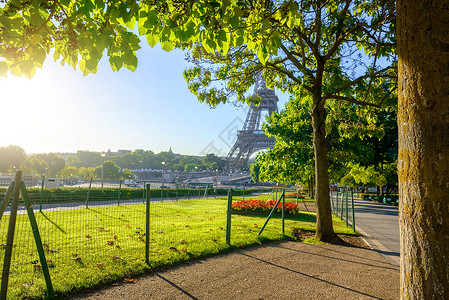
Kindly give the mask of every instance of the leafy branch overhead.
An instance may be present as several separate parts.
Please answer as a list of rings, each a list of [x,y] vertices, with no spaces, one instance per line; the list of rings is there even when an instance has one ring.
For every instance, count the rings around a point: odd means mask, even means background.
[[[159,42],[164,50],[170,51],[174,48],[194,49],[200,45],[203,50],[214,55],[242,51],[250,57],[242,61],[243,68],[252,60],[256,66],[260,62],[290,79],[281,85],[284,90],[294,83],[309,91],[315,78],[317,58],[328,62],[325,69],[334,74],[330,81],[337,80],[342,71],[339,65],[350,62],[353,49],[344,45],[352,44],[365,51],[371,57],[389,57],[394,51],[394,39],[390,25],[394,17],[390,1],[377,1],[373,3],[364,1],[325,1],[319,8],[320,1],[167,1],[94,1],[90,0],[78,1],[24,1],[16,0],[7,2],[0,12],[0,71],[3,76],[9,70],[15,75],[25,74],[31,78],[37,67],[41,67],[48,53],[54,48],[53,58],[73,67],[78,66],[84,74],[95,73],[100,59],[106,53],[113,71],[124,67],[134,71],[137,65],[136,51],[140,48],[140,37],[145,36],[149,45],[154,46]],[[377,65],[371,65],[366,78],[388,75],[394,76],[394,70],[389,69],[379,72]],[[222,97],[213,97],[213,93],[208,93],[211,103],[224,102]],[[234,83],[229,87],[241,94],[243,89]],[[326,96],[332,97],[332,90],[328,90]],[[230,70],[221,75],[226,77]]]

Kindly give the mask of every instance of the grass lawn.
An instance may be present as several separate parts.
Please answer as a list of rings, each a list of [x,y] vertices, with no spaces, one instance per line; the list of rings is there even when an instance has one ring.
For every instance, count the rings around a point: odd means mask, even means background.
[[[50,273],[56,294],[60,295],[145,272],[156,267],[174,264],[190,259],[260,243],[287,238],[291,235],[292,228],[298,228],[302,230],[315,230],[315,213],[304,213],[294,216],[287,216],[285,220],[285,236],[281,231],[281,217],[274,217],[270,221],[261,236],[257,235],[267,217],[262,215],[252,216],[232,215],[231,246],[227,245],[225,238],[227,200],[218,197],[209,199],[155,202],[150,203],[150,265],[145,264],[145,204],[140,204],[76,209],[38,213],[35,213],[50,268]],[[11,272],[9,280],[8,298],[41,297],[45,294],[45,285],[27,215],[18,215],[14,245]],[[5,215],[0,222],[0,244],[5,244],[9,217]],[[352,230],[338,219],[334,217],[334,228],[337,233],[351,234]],[[4,257],[5,247],[0,245],[0,259]],[[260,199],[266,200],[269,195],[260,195]],[[256,199],[255,195],[244,197]],[[234,197],[235,202],[243,197]]]

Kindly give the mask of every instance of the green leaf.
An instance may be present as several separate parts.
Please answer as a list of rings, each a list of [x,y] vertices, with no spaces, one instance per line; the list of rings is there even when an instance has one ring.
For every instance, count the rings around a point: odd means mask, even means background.
[[[37,48],[34,54],[34,58],[35,62],[40,66],[38,67],[42,67],[43,64],[46,58],[46,54],[47,55],[44,49],[42,48]]]
[[[31,17],[30,21],[31,25],[38,26],[40,26],[44,21],[44,19],[40,16],[39,12],[40,11],[36,9],[37,10],[33,10],[35,11],[31,13]]]
[[[154,47],[159,41],[159,36],[157,35],[155,35],[151,33],[149,34],[147,34],[146,37],[148,44],[152,47]]]
[[[88,73],[86,67],[86,62],[83,58],[79,63],[79,67],[81,71],[84,75],[87,75]]]
[[[174,46],[172,42],[168,40],[166,41],[161,41],[161,48],[166,51],[169,52],[173,50]]]
[[[71,1],[72,0],[60,0],[59,3],[65,6],[69,6],[69,5]]]
[[[17,7],[21,7],[22,5],[21,1],[19,0],[13,0],[11,1],[13,5]]]
[[[223,51],[221,51],[223,55],[228,53],[231,44],[228,42],[223,42],[222,45],[221,50]]]
[[[130,50],[124,57],[124,65],[125,67],[133,72],[136,70],[138,62],[138,60],[135,52],[131,52]]]
[[[27,76],[28,77],[31,73],[34,67],[34,65],[32,61],[31,61],[25,60],[27,61],[22,61],[20,64],[20,68],[21,72]]]
[[[260,46],[257,52],[257,57],[258,57],[260,62],[264,65],[265,65],[269,58],[269,55],[266,50],[264,46]]]
[[[8,71],[9,70],[8,65],[5,61],[0,61],[0,76],[6,77],[6,75]]]
[[[159,25],[159,20],[157,12],[154,10],[153,10],[149,12],[148,11],[147,20],[145,23],[153,26]]]
[[[239,27],[240,21],[239,17],[236,15],[233,16],[233,17],[229,19],[229,24],[233,27],[231,28],[237,29]]]
[[[118,56],[112,56],[109,58],[109,62],[111,67],[113,71],[119,71],[123,65],[123,60]]]

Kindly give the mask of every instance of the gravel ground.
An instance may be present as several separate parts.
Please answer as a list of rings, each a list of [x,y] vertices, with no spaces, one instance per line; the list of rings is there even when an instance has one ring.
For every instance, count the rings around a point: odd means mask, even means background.
[[[231,253],[194,261],[148,274],[134,279],[127,279],[106,288],[71,297],[68,299],[399,299],[399,271],[385,260],[378,252],[365,248],[328,244],[308,244],[292,241],[288,241],[239,250]]]

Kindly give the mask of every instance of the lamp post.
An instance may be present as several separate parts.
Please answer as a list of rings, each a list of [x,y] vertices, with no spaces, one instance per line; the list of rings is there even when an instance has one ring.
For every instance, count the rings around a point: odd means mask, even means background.
[[[165,167],[165,163],[163,160],[161,163],[163,167],[162,178],[162,186],[164,186],[164,179]]]
[[[104,180],[104,157],[107,155],[104,153],[99,154],[101,155],[102,159],[101,177],[101,188],[103,188]]]

